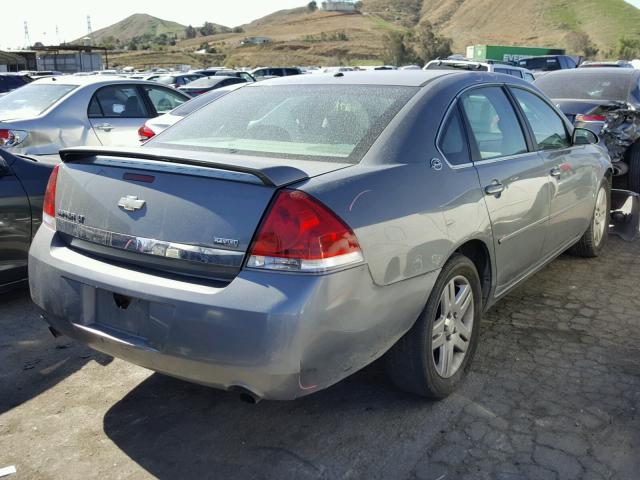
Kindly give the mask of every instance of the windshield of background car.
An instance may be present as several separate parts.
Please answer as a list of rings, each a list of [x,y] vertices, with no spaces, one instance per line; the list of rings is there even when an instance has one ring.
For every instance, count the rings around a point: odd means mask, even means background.
[[[283,85],[248,87],[228,94],[188,116],[182,121],[145,144],[150,147],[213,151],[305,160],[317,160],[347,163],[357,163],[391,120],[419,89],[415,87],[368,85]]]
[[[601,100],[627,101],[629,92],[632,75],[621,75],[616,72],[608,73],[594,70],[587,73],[576,74],[571,70],[572,74],[555,75],[551,74],[540,77],[535,81],[535,85],[543,91],[549,98],[558,99]]]
[[[52,84],[47,84],[31,83],[13,91],[4,96],[0,97],[0,118],[22,119],[39,115],[64,96],[77,87],[76,85]]]

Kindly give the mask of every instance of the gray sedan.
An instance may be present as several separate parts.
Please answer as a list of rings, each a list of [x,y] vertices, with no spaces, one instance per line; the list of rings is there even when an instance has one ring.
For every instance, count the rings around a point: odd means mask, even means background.
[[[15,154],[44,155],[56,155],[61,148],[73,146],[127,145],[132,146],[139,144],[137,130],[148,119],[172,110],[189,99],[186,95],[168,87],[152,82],[101,76],[80,77],[76,76],[64,76],[37,80],[0,98],[0,133],[0,146]]]
[[[568,248],[587,258],[599,255],[607,239],[611,165],[592,132],[576,129],[531,83],[502,74],[442,71],[390,71],[296,76],[250,84],[203,107],[137,149],[79,148],[62,151],[63,163],[53,172],[44,205],[44,220],[30,250],[29,274],[32,297],[53,330],[107,353],[160,372],[202,384],[239,392],[247,399],[292,399],[326,388],[384,355],[392,380],[407,392],[442,399],[457,387],[468,370],[478,342],[482,314],[498,300]]]

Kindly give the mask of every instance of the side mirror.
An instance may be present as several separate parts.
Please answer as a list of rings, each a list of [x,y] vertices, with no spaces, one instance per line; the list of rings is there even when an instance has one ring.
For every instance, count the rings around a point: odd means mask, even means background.
[[[598,136],[590,130],[583,128],[575,128],[573,132],[572,139],[572,145],[579,145],[598,144],[599,140]]]

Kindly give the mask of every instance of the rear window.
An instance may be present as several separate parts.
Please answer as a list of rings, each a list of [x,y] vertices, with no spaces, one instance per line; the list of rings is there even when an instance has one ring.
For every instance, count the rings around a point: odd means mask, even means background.
[[[523,59],[518,62],[518,66],[531,70],[546,71],[550,71],[562,69],[559,63],[557,58],[530,58],[528,59]]]
[[[41,114],[61,98],[78,87],[74,85],[31,83],[15,90],[0,98],[0,118],[7,118],[16,119],[27,118]]]
[[[304,160],[318,160],[353,163],[357,163],[390,121],[417,91],[416,87],[381,86],[377,85],[285,85],[271,86],[244,87],[241,92],[235,91],[202,108],[145,144],[150,147],[212,151]]]
[[[540,77],[535,81],[535,85],[543,91],[548,97],[556,99],[607,100],[626,101],[629,93],[632,75],[618,74],[618,72],[606,73],[600,72],[595,69],[590,71],[567,70],[565,74],[551,74]]]

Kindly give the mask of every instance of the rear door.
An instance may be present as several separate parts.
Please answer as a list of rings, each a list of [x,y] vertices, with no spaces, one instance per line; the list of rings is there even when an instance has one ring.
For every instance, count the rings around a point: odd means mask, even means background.
[[[531,129],[536,149],[543,160],[550,183],[550,215],[549,228],[545,246],[545,253],[550,254],[565,246],[567,242],[582,234],[587,227],[595,200],[593,196],[597,190],[596,177],[592,175],[593,167],[593,157],[584,145],[572,146],[571,138],[563,120],[547,102],[535,93],[519,88],[512,87],[511,90]]]
[[[22,280],[27,277],[27,261],[31,235],[31,211],[28,198],[21,183],[4,159],[0,157],[0,286]]]
[[[537,152],[531,150],[523,124],[505,91],[499,85],[474,89],[462,95],[460,102],[470,136],[473,160],[485,195],[485,199],[492,224],[497,267],[497,293],[513,284],[541,261],[543,245],[546,237],[549,208],[549,180],[544,164]]]
[[[89,120],[102,145],[109,146],[133,146],[139,144],[137,131],[151,115],[144,99],[142,91],[134,84],[116,84],[98,89],[91,99],[88,110]]]

